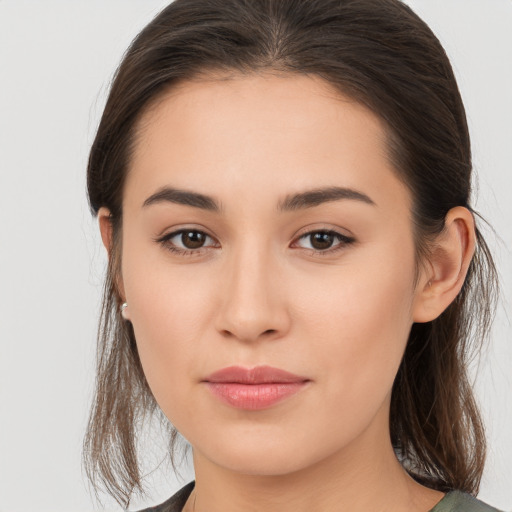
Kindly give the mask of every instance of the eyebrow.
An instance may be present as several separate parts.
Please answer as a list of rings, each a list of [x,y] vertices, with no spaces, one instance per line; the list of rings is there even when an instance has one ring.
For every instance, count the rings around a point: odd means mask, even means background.
[[[288,195],[278,203],[277,208],[278,212],[284,212],[300,210],[314,207],[327,202],[342,200],[356,200],[371,205],[376,206],[376,204],[370,197],[363,193],[350,188],[333,186],[322,188],[314,189]],[[155,204],[169,202],[193,207],[220,214],[223,210],[221,202],[210,196],[196,192],[165,186],[147,198],[143,204],[143,208]]]
[[[282,212],[291,211],[309,208],[317,206],[323,203],[341,200],[356,200],[371,205],[376,206],[375,202],[365,194],[350,188],[333,186],[333,187],[320,188],[306,191],[294,194],[287,195],[278,205],[278,210]]]
[[[199,193],[166,186],[160,189],[145,200],[143,204],[143,208],[157,203],[168,202],[190,206],[217,213],[221,213],[222,207],[220,203],[212,197]]]

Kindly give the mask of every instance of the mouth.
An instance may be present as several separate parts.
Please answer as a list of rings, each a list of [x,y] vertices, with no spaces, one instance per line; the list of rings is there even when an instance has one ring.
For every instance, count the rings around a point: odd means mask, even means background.
[[[308,378],[291,373],[281,369],[268,366],[260,366],[250,369],[237,366],[231,366],[213,373],[203,381],[214,396],[223,402],[236,408],[248,410],[259,410],[267,408],[290,397],[306,387],[310,381]]]
[[[258,384],[279,383],[283,383],[287,384],[292,383],[303,382],[309,380],[305,377],[296,375],[281,369],[269,366],[258,366],[250,369],[239,366],[231,366],[215,372],[205,379],[205,381],[215,383],[234,383],[258,385]]]

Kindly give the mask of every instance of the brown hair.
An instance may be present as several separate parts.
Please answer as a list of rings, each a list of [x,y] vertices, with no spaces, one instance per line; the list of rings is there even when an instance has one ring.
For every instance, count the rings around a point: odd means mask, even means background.
[[[131,324],[122,320],[119,311],[120,297],[115,283],[120,269],[123,185],[132,152],[136,122],[150,104],[178,83],[211,73],[239,75],[260,71],[293,74],[311,74],[322,78],[340,91],[371,109],[387,125],[389,152],[398,176],[408,186],[413,198],[413,215],[418,264],[428,258],[431,240],[442,231],[447,210],[462,205],[481,218],[470,206],[472,164],[469,135],[464,108],[449,60],[436,36],[411,9],[397,0],[175,0],[141,31],[127,51],[117,71],[89,157],[87,182],[90,205],[94,215],[103,205],[110,210],[114,236],[105,284],[99,335],[96,391],[84,444],[84,462],[88,477],[96,486],[98,480],[120,504],[128,505],[132,492],[143,490],[136,448],[137,423],[147,414],[158,410],[143,373]],[[458,489],[476,494],[486,459],[484,429],[466,373],[472,349],[479,349],[489,330],[498,290],[496,270],[486,242],[476,226],[477,247],[460,294],[435,321],[412,326],[408,344],[393,387],[390,420],[391,437],[399,460],[415,479],[438,490]],[[170,426],[172,455],[177,433]]]

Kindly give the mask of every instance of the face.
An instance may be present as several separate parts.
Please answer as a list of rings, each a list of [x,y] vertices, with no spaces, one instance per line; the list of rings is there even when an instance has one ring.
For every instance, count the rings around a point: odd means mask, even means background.
[[[415,295],[413,284],[415,267],[410,194],[394,173],[386,153],[384,127],[371,112],[329,88],[321,79],[303,76],[255,75],[229,79],[188,82],[174,89],[149,109],[138,124],[137,141],[123,195],[122,287],[145,375],[158,404],[172,423],[193,446],[195,455],[227,469],[250,474],[282,474],[304,468],[333,456],[345,456],[388,439],[389,396],[413,320]],[[246,372],[264,365],[293,373],[292,384],[275,372]],[[211,376],[221,369],[240,366],[241,380],[232,375]],[[179,194],[176,190],[204,195],[208,198]]]

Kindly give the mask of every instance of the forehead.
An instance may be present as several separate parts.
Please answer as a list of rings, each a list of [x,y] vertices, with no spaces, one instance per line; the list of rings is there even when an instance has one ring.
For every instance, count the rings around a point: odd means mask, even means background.
[[[404,192],[387,155],[386,130],[382,121],[367,108],[345,96],[319,77],[312,75],[284,75],[253,74],[242,76],[208,77],[182,83],[173,87],[155,101],[144,113],[137,124],[134,150],[126,186],[141,197],[164,185],[174,185],[232,196],[242,189],[269,193],[269,182],[274,193],[290,191],[284,189],[335,185],[372,190],[377,193],[387,190],[391,193]]]

